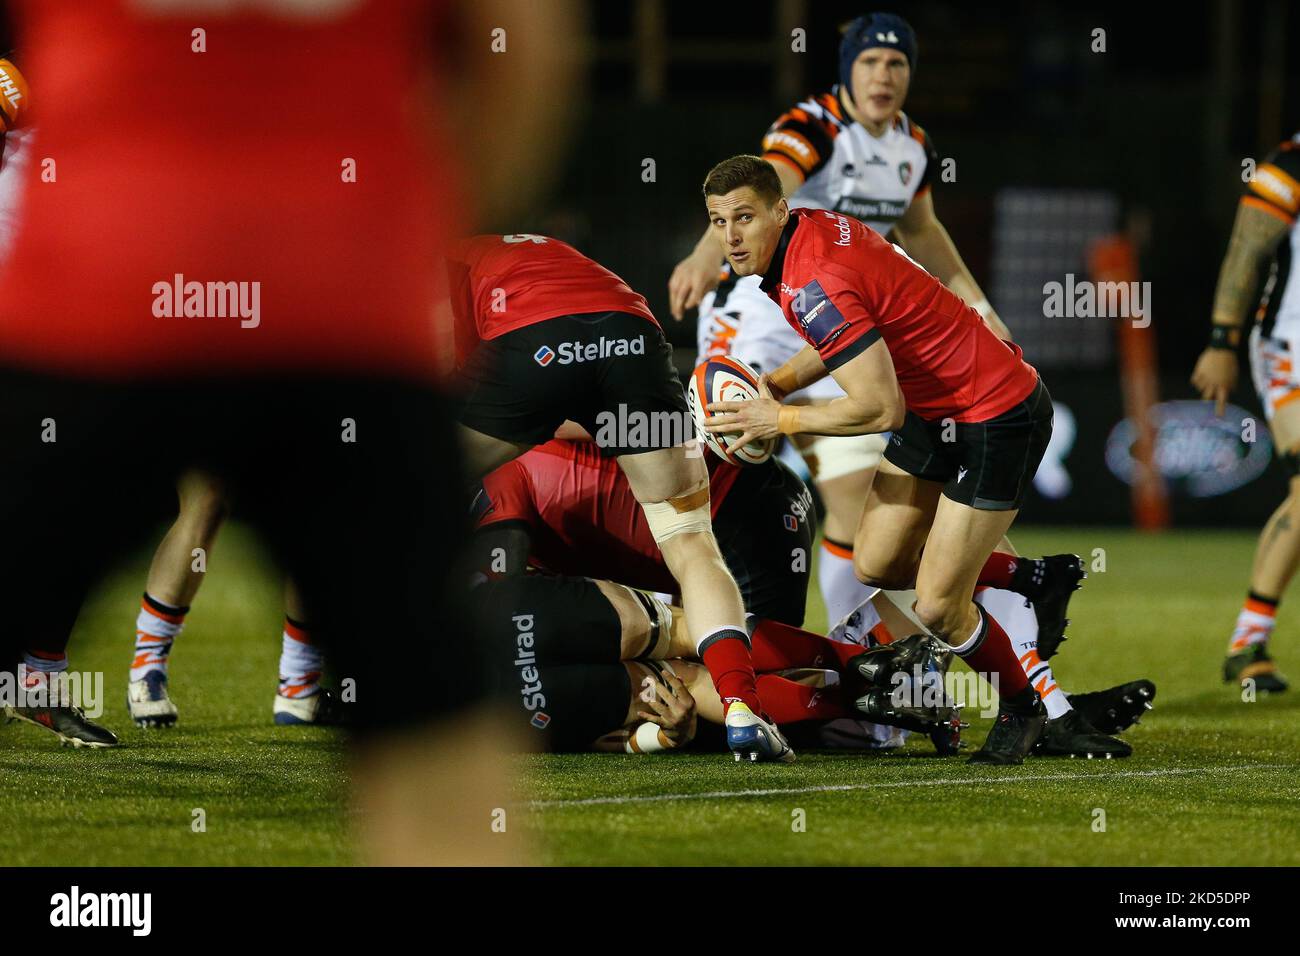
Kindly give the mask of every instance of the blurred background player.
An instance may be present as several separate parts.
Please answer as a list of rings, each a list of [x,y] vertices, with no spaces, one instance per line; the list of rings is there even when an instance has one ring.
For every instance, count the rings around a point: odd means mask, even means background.
[[[179,514],[159,544],[152,559],[136,619],[134,652],[128,678],[127,707],[133,722],[142,727],[173,727],[180,713],[169,691],[169,659],[205,576],[217,535],[228,514],[228,505],[219,483],[209,476],[194,471],[184,476],[178,486]],[[272,719],[278,725],[346,723],[347,715],[340,698],[322,684],[324,654],[306,620],[308,616],[296,587],[286,581],[278,688],[273,700]]]
[[[711,527],[709,479],[666,339],[644,299],[614,274],[564,243],[539,235],[480,236],[454,244],[446,257],[464,404],[460,424],[472,476],[477,478],[551,438],[567,420],[597,437],[602,453],[616,457],[682,597],[692,635],[727,709],[728,742],[738,758],[792,761],[795,755],[776,727],[764,718],[751,663],[741,595],[721,556]]]
[[[895,14],[871,12],[845,25],[839,49],[839,83],[796,104],[773,123],[762,140],[762,154],[776,169],[791,206],[832,209],[858,219],[882,235],[890,234],[917,262],[979,312],[999,336],[1010,338],[934,212],[931,186],[939,174],[939,159],[927,133],[902,111],[917,62],[917,41],[910,24]],[[797,353],[803,344],[781,315],[779,309],[759,288],[759,277],[743,277],[722,269],[716,242],[706,230],[692,254],[676,266],[669,283],[671,309],[676,319],[698,304],[699,361],[709,354],[730,353],[760,371],[772,371]],[[852,543],[870,482],[885,446],[885,436],[872,435],[800,437],[800,446],[826,510],[817,576],[829,621],[839,620],[869,593],[853,574]],[[787,398],[796,402],[825,402],[844,394],[829,376]]]
[[[64,642],[87,591],[172,496],[180,472],[199,466],[226,484],[326,625],[321,635],[358,685],[359,732],[352,775],[367,855],[384,863],[479,863],[519,859],[517,841],[480,826],[510,787],[502,756],[509,733],[488,708],[473,641],[437,642],[433,629],[460,618],[461,600],[429,584],[454,580],[460,542],[459,471],[451,422],[438,395],[451,365],[449,328],[431,320],[439,295],[432,264],[457,216],[457,168],[444,144],[457,139],[484,184],[517,183],[528,167],[525,195],[545,181],[549,160],[533,160],[565,89],[573,22],[566,5],[475,3],[458,8],[466,36],[485,38],[459,47],[461,89],[440,76],[432,39],[456,35],[429,5],[414,2],[268,3],[209,14],[200,30],[184,6],[75,1],[21,4],[23,66],[42,88],[41,143],[59,163],[58,186],[26,193],[21,237],[3,274],[7,313],[0,327],[0,438],[7,464],[0,472],[0,599],[13,608],[11,653]],[[457,682],[409,695],[385,693],[395,677],[373,649],[360,647],[379,595],[390,627],[404,635],[407,667],[452,655],[465,670]],[[441,95],[475,106],[475,119],[453,138]],[[493,57],[487,37],[504,22],[516,39],[513,57]],[[235,74],[258,94],[230,109],[228,79]],[[165,443],[168,452],[140,468],[140,443]],[[503,134],[516,146],[507,156],[485,144]],[[340,63],[366,82],[337,84]],[[336,134],[342,116],[352,132],[344,150]],[[513,91],[509,109],[493,106],[502,87]],[[430,793],[438,795],[439,814],[426,812]]]
[[[1266,523],[1257,545],[1247,596],[1231,635],[1222,678],[1268,692],[1284,692],[1289,686],[1268,651],[1279,603],[1300,562],[1300,402],[1300,369],[1300,280],[1296,264],[1300,248],[1300,235],[1295,226],[1300,210],[1300,138],[1299,134],[1270,152],[1246,184],[1220,271],[1213,304],[1211,337],[1192,374],[1192,383],[1206,400],[1214,400],[1216,414],[1221,415],[1239,377],[1237,351],[1259,289],[1261,276],[1267,265],[1268,273],[1249,338],[1250,372],[1273,434],[1277,455],[1290,483],[1287,496]]]

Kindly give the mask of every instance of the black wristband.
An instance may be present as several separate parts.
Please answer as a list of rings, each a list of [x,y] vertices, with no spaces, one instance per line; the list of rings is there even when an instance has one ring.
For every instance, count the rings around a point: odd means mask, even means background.
[[[1209,344],[1210,348],[1222,349],[1232,351],[1236,351],[1240,338],[1240,329],[1235,326],[1229,326],[1213,324]]]

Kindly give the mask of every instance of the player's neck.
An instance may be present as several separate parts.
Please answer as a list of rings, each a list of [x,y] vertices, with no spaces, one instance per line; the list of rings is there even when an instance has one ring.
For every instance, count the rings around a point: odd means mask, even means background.
[[[842,108],[848,117],[863,127],[873,138],[880,138],[897,121],[897,112],[881,122],[874,123],[867,120],[862,116],[849,96],[845,87],[841,86],[839,92],[839,100]]]

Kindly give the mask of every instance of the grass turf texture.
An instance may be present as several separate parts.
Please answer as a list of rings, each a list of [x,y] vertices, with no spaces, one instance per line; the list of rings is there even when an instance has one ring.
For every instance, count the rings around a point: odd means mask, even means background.
[[[567,864],[1300,864],[1300,691],[1248,704],[1219,681],[1218,666],[1244,588],[1255,536],[1250,533],[1178,533],[1153,538],[1118,529],[1021,529],[1014,536],[1023,554],[1104,550],[1105,572],[1094,571],[1071,605],[1071,639],[1052,664],[1065,688],[1081,693],[1145,675],[1159,684],[1155,710],[1126,736],[1136,748],[1130,760],[1102,762],[1031,759],[1021,768],[974,768],[960,758],[936,759],[922,739],[893,754],[805,754],[792,766],[736,765],[719,753],[656,758],[590,755],[523,757],[524,788],[508,820],[536,834],[540,862]],[[228,529],[213,556],[212,571],[173,655],[173,693],[182,712],[179,726],[169,731],[138,731],[124,715],[126,668],[147,555],[113,576],[86,607],[70,648],[73,669],[105,672],[105,721],[128,745],[114,751],[74,752],[37,728],[13,723],[0,729],[1,864],[337,864],[351,862],[338,736],[321,728],[275,728],[271,723],[280,619],[278,582],[248,538],[235,526]],[[1275,653],[1300,676],[1300,604],[1283,603]],[[824,621],[815,593],[808,626],[820,630]],[[988,722],[977,719],[966,739],[981,742]],[[206,832],[193,832],[194,809],[206,813]]]

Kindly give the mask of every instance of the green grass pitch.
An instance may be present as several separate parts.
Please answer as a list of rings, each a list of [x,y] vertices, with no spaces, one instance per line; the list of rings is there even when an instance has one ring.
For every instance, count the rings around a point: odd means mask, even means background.
[[[1159,685],[1155,711],[1126,735],[1136,752],[1126,761],[1029,760],[1019,769],[972,768],[959,758],[934,759],[927,741],[914,741],[902,752],[875,755],[805,754],[792,766],[737,765],[720,753],[657,758],[592,755],[520,757],[525,775],[507,822],[535,834],[538,861],[561,864],[949,864],[1218,865],[1300,864],[1300,691],[1247,704],[1217,679],[1220,659],[1245,583],[1253,545],[1252,534],[1182,532],[1153,537],[1122,530],[1025,528],[1013,536],[1023,554],[1104,550],[1105,572],[1092,574],[1071,605],[1072,637],[1053,664],[1066,690],[1084,691],[1147,675]],[[172,684],[182,721],[173,731],[139,731],[127,721],[124,699],[135,611],[145,575],[146,555],[105,582],[83,613],[70,649],[73,669],[105,672],[105,722],[122,736],[126,747],[98,753],[59,748],[53,736],[21,723],[0,730],[0,865],[323,865],[352,863],[339,737],[327,729],[274,727],[270,721],[279,643],[279,587],[275,574],[241,528],[232,527],[214,551],[209,578],[173,654]],[[1300,604],[1283,603],[1275,654],[1300,677]],[[978,719],[966,738],[978,745],[987,727]],[[810,628],[825,623],[815,596]]]

